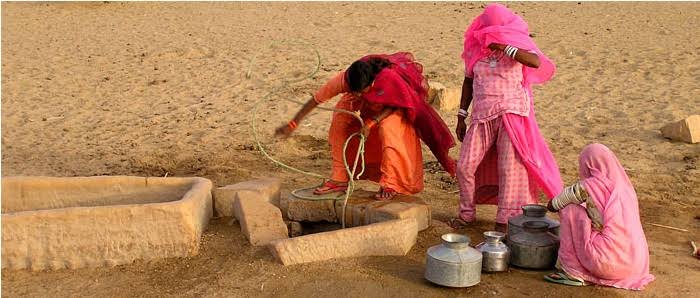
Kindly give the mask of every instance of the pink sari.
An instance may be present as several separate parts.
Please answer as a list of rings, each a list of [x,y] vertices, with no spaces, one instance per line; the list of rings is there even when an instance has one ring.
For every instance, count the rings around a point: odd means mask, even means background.
[[[626,289],[640,290],[656,278],[649,273],[649,251],[640,219],[637,197],[634,188],[620,163],[610,149],[600,144],[591,144],[584,148],[579,159],[579,171],[583,186],[602,215],[603,227],[600,232],[594,229],[583,205],[568,205],[560,211],[561,224],[560,233],[559,266],[568,274],[596,284]]]
[[[465,65],[467,76],[473,76],[473,67],[476,62],[491,54],[488,45],[492,43],[508,44],[537,54],[541,62],[538,68],[523,67],[523,86],[527,91],[531,102],[529,117],[508,113],[502,116],[503,123],[516,150],[524,164],[531,178],[550,199],[557,195],[563,189],[563,185],[558,166],[542,135],[536,122],[531,84],[543,84],[551,78],[556,70],[552,61],[538,48],[530,37],[527,23],[520,17],[501,4],[490,4],[484,10],[471,24],[465,34],[464,51],[462,55]],[[496,168],[497,154],[494,150],[485,157],[483,162],[477,170],[475,179],[476,185],[476,203],[497,204],[497,192],[498,178],[496,174],[488,170]]]

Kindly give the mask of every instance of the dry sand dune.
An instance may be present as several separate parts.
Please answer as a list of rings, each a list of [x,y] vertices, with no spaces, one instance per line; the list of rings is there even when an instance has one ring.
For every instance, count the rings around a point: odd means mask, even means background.
[[[272,174],[286,179],[286,190],[318,181],[276,168],[255,149],[249,123],[256,102],[268,98],[260,110],[258,123],[264,144],[279,159],[308,170],[326,174],[330,163],[326,137],[330,113],[318,111],[305,121],[294,138],[280,143],[270,136],[275,126],[289,119],[298,106],[284,99],[304,100],[329,77],[366,53],[411,51],[423,65],[427,78],[458,88],[464,72],[460,57],[464,29],[481,10],[483,3],[6,3],[2,3],[2,175],[70,176],[107,175],[203,176],[221,185]],[[658,279],[640,294],[600,287],[572,288],[544,283],[541,272],[513,270],[509,274],[483,275],[481,285],[467,289],[449,289],[432,286],[422,279],[425,250],[439,242],[439,235],[450,230],[440,223],[420,234],[418,243],[406,257],[365,258],[289,267],[278,265],[265,249],[252,248],[236,226],[228,226],[226,220],[214,220],[204,239],[202,253],[195,258],[166,260],[104,269],[67,270],[54,272],[2,271],[2,291],[5,296],[45,296],[49,295],[132,296],[277,296],[437,296],[486,295],[587,296],[600,295],[687,296],[700,292],[700,261],[690,258],[688,240],[700,240],[700,199],[700,146],[664,140],[657,130],[666,123],[700,112],[699,3],[563,3],[512,3],[508,5],[527,19],[538,46],[554,60],[558,69],[553,81],[534,90],[538,121],[568,183],[576,179],[578,153],[586,143],[603,142],[616,152],[636,187],[651,255],[651,271]],[[443,171],[428,171],[423,198],[434,206],[433,219],[444,220],[456,213],[455,184]],[[477,226],[464,231],[476,242],[482,240],[481,232],[492,227],[494,208],[482,207]],[[304,79],[314,67],[316,49],[323,62],[315,75],[266,98],[271,89],[286,80]],[[689,229],[686,233],[649,226],[651,222]],[[456,111],[440,111],[450,126],[454,128]],[[424,149],[428,168],[434,168],[433,157]]]

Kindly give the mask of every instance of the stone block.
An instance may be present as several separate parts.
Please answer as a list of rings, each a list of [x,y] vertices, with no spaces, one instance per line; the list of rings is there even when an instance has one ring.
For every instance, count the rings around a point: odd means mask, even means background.
[[[363,190],[356,190],[348,200],[345,210],[346,227],[351,227],[360,226],[395,219],[416,218],[418,225],[420,231],[429,228],[431,220],[431,207],[416,196],[398,195],[391,201],[379,201],[374,198],[375,193]],[[319,221],[336,222],[340,222],[339,214],[343,214],[343,207],[342,200],[334,201],[329,200],[319,201],[314,201],[299,199],[292,196],[287,199],[289,207],[288,211],[288,215],[290,219],[298,221],[308,221],[315,222]]]
[[[196,255],[199,251],[200,239],[212,215],[211,181],[203,178],[104,176],[92,177],[2,177],[2,268],[38,270],[108,266],[127,264],[138,259],[145,260]]]
[[[678,141],[682,141],[691,144],[700,142],[700,115],[691,115],[691,116],[676,122],[668,124],[660,129],[663,137]]]
[[[252,180],[217,188],[213,190],[214,209],[217,216],[234,216],[233,211],[233,204],[238,193],[243,192],[256,193],[264,200],[278,207],[280,203],[280,194],[281,180],[277,178],[261,178],[263,179]]]
[[[331,200],[311,200],[299,199],[290,194],[287,198],[286,202],[287,214],[288,218],[295,221],[304,221],[317,222],[321,221],[334,222],[338,222],[338,218],[335,207],[335,201]]]
[[[431,221],[431,208],[418,197],[405,195],[398,195],[390,201],[379,201],[373,198],[375,193],[362,190],[357,190],[348,201],[345,214],[346,221],[345,224],[352,227],[364,225],[396,219],[415,218],[418,224],[418,231],[426,230],[430,225]],[[336,202],[337,214],[342,214],[342,201]]]
[[[285,221],[286,227],[287,225],[288,233],[289,237],[297,237],[303,235],[303,228],[300,222],[292,221]]]
[[[457,88],[448,88],[441,84],[436,82],[429,82],[430,87],[428,97],[428,102],[436,108],[443,111],[450,111],[459,108],[461,99],[461,89]]]
[[[333,259],[369,256],[380,256],[405,255],[416,242],[418,227],[416,219],[410,218],[409,219],[393,220],[359,227],[349,228],[333,231],[307,235],[293,238],[272,241],[269,246],[272,253],[283,265],[289,265],[329,260]]]
[[[233,204],[234,213],[240,224],[241,230],[252,245],[256,246],[265,245],[274,240],[288,238],[288,232],[287,227],[283,220],[281,212],[277,207],[259,198],[260,193],[243,192],[239,192]]]

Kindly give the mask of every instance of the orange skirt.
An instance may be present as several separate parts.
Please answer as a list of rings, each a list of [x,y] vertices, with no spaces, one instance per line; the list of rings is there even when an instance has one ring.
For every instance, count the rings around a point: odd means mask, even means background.
[[[401,110],[397,110],[388,116],[372,129],[365,143],[365,173],[359,178],[376,182],[383,188],[390,188],[402,194],[414,194],[423,190],[423,164],[421,144],[415,129]],[[351,115],[336,112],[333,116],[329,134],[332,158],[332,168],[331,179],[340,182],[349,180],[343,158],[343,147],[348,137],[361,129],[360,123]],[[356,156],[360,138],[353,138],[348,146],[346,154],[348,164],[352,167]],[[344,97],[337,103],[336,108],[352,111],[357,110],[353,102]]]

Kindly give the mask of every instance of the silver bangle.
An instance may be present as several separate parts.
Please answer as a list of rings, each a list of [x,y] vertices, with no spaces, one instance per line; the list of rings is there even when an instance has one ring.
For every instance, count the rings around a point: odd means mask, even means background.
[[[463,109],[459,109],[458,113],[458,117],[459,116],[467,117],[468,115],[468,114],[467,110]]]
[[[514,59],[516,54],[518,50],[519,49],[510,45],[507,45],[504,51],[506,54],[508,56]]]

